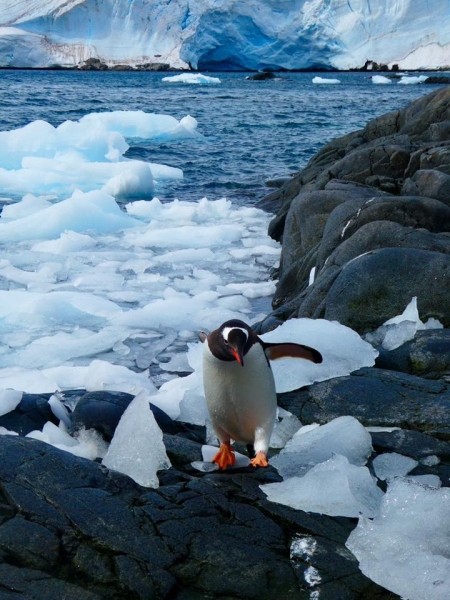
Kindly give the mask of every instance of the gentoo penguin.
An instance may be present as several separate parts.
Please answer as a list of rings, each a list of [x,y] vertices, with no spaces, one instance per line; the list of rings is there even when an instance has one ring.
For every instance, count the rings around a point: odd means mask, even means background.
[[[220,442],[220,448],[213,460],[222,470],[234,464],[235,456],[230,444],[231,440],[254,446],[255,457],[251,461],[251,466],[268,466],[267,454],[271,435],[276,416],[277,401],[274,378],[269,361],[286,356],[301,358],[317,363],[322,363],[322,356],[317,350],[303,345],[291,343],[265,343],[247,324],[240,320],[234,319],[226,322],[208,335],[202,331],[198,334],[204,344],[203,357],[203,370],[205,397],[212,424]]]

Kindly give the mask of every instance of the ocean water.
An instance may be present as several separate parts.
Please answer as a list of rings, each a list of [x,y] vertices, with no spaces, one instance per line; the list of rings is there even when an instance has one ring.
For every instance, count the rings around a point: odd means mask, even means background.
[[[222,80],[217,86],[162,82],[167,73],[32,71],[0,71],[0,299],[0,387],[32,392],[50,392],[72,388],[155,391],[161,384],[175,380],[193,369],[186,355],[189,345],[197,342],[197,330],[212,330],[228,318],[240,318],[252,324],[267,315],[276,284],[269,276],[279,259],[280,246],[268,237],[267,228],[271,215],[253,206],[267,191],[265,180],[297,171],[328,140],[361,127],[372,117],[400,108],[435,88],[427,85],[374,85],[368,73],[320,74],[342,80],[340,85],[312,84],[313,73],[286,74],[282,79],[262,82],[245,80],[245,73],[213,73]],[[157,117],[150,126],[144,112],[172,117]],[[185,391],[179,385],[176,394],[179,402]],[[159,127],[163,133],[155,138],[153,134]]]
[[[266,180],[294,172],[305,165],[309,158],[329,140],[362,127],[375,116],[404,107],[411,101],[436,89],[435,85],[373,85],[370,73],[290,73],[275,81],[246,81],[246,73],[209,73],[222,81],[220,85],[194,85],[162,82],[171,73],[127,72],[4,71],[0,72],[0,131],[23,126],[37,119],[42,119],[56,126],[67,119],[76,120],[91,112],[122,110],[139,110],[170,115],[178,119],[188,114],[199,120],[198,131],[204,135],[204,139],[171,143],[132,143],[126,156],[182,168],[184,180],[168,184],[158,196],[162,200],[197,200],[205,195],[212,200],[226,197],[239,204],[249,206],[267,193]],[[341,85],[316,85],[311,80],[318,75],[323,78],[339,78]]]

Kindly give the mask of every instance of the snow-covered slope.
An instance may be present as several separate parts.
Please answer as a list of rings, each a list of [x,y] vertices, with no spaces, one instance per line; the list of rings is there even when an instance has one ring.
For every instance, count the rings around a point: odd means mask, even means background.
[[[450,0],[125,0],[0,0],[0,66],[31,67],[46,67],[55,64],[70,66],[78,64],[89,58],[97,58],[109,64],[125,63],[133,65],[151,62],[166,62],[173,66],[206,69],[235,68],[261,69],[265,67],[295,69],[319,67],[345,69],[362,67],[367,60],[390,65],[398,64],[401,69],[432,69],[450,66]]]

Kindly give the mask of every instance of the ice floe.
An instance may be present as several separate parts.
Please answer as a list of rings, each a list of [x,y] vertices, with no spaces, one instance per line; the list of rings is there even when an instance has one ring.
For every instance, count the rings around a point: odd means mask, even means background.
[[[315,84],[339,84],[342,82],[338,79],[334,78],[324,78],[317,76],[312,79],[312,83]]]
[[[221,82],[220,78],[210,76],[206,76],[199,73],[182,73],[182,74],[171,76],[162,77],[162,81],[166,82],[175,83],[194,84],[207,85],[211,85],[220,84]]]
[[[389,78],[384,76],[379,75],[375,75],[371,77],[371,79],[373,84],[390,84],[392,83],[392,79]]]

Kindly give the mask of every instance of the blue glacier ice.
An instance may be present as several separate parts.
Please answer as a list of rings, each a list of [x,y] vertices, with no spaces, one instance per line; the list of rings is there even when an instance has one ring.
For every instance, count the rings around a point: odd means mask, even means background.
[[[2,0],[0,7],[0,66],[25,67],[74,66],[90,58],[97,58],[112,66],[119,63],[133,65],[160,62],[179,68],[192,68],[204,70],[281,68],[290,69],[346,69],[362,67],[368,60],[389,65],[398,64],[400,69],[434,69],[450,66],[450,18],[448,0],[433,0],[432,4],[411,0],[176,0],[14,0]]]

